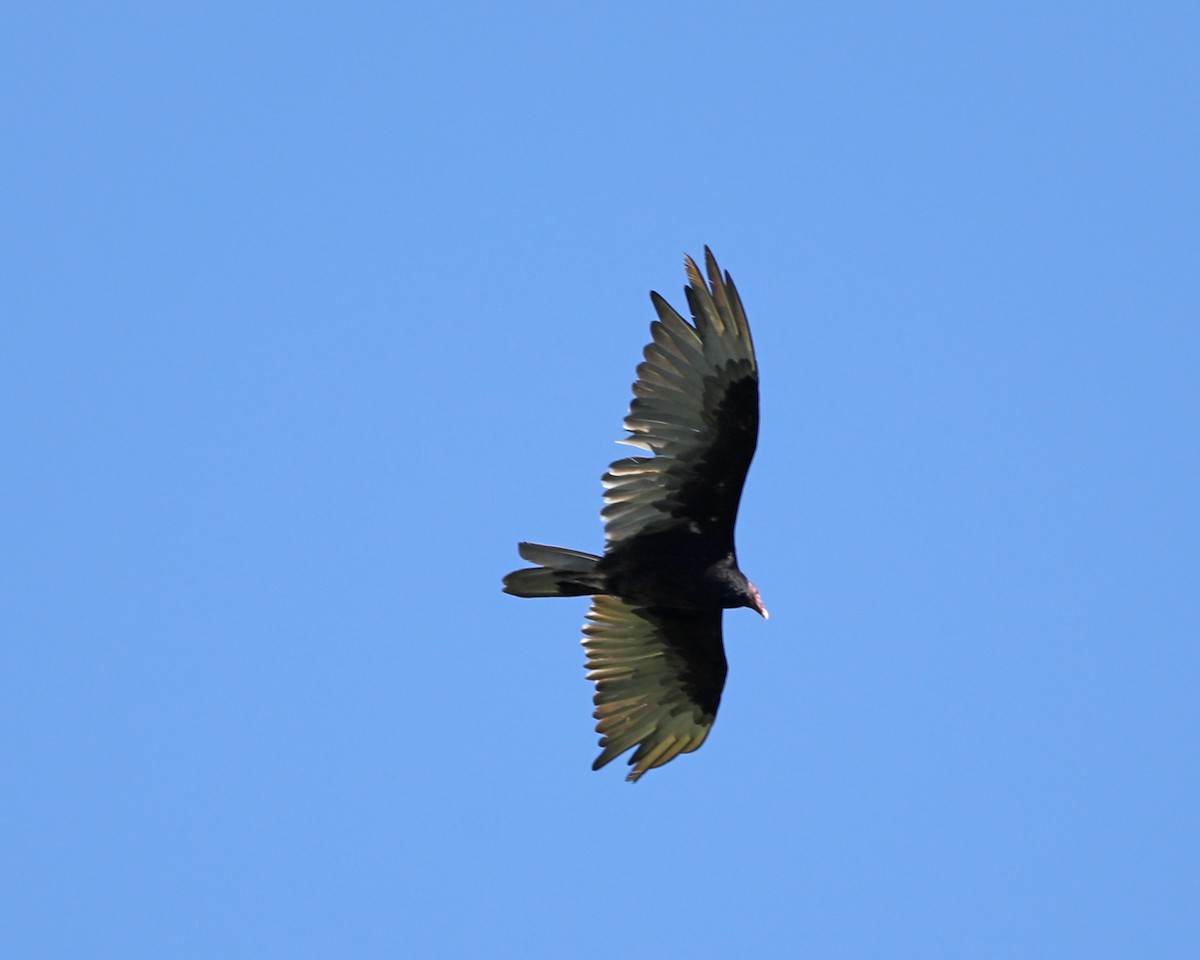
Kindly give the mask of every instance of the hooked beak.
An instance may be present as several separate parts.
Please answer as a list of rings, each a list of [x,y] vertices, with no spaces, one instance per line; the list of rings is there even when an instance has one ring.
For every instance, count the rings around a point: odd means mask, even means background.
[[[750,583],[749,590],[752,601],[752,609],[755,609],[762,617],[765,620],[769,619],[769,614],[763,603],[762,599],[756,587]]]

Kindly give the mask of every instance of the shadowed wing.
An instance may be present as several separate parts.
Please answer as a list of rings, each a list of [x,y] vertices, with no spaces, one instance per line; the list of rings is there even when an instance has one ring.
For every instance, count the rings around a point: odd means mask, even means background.
[[[614,462],[603,478],[606,505],[602,511],[608,544],[645,533],[683,526],[733,546],[733,531],[743,485],[756,445],[759,419],[757,366],[751,336],[741,302],[729,274],[722,276],[710,250],[705,249],[708,284],[691,258],[685,258],[689,285],[685,290],[695,325],[688,323],[655,292],[651,295],[659,319],[651,323],[653,342],[646,347],[633,387],[634,399],[624,425],[632,436],[622,441],[654,453],[653,457],[629,457]]]
[[[722,611],[634,607],[610,595],[595,596],[584,627],[588,677],[595,682],[595,713],[602,752],[592,766],[596,770],[636,745],[637,749],[628,762],[633,768],[626,779],[636,782],[645,772],[703,745],[715,718],[728,669],[722,641]]]

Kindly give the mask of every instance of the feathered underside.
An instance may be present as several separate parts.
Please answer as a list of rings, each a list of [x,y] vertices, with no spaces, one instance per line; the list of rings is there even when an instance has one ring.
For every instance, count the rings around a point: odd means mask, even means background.
[[[627,778],[634,783],[649,769],[663,765],[680,754],[698,749],[707,737],[715,717],[727,670],[721,635],[721,610],[690,611],[665,608],[638,608],[610,596],[596,596],[584,627],[588,677],[596,683],[594,716],[602,750],[592,767],[597,770],[633,746],[638,747],[629,760],[632,769]]]
[[[722,634],[723,608],[745,605],[767,615],[758,593],[737,567],[734,530],[742,490],[757,441],[759,418],[758,373],[753,343],[741,300],[729,275],[721,273],[710,250],[705,248],[705,276],[690,257],[686,259],[691,324],[656,293],[650,294],[657,316],[633,388],[634,399],[624,422],[629,442],[646,454],[616,460],[603,476],[606,549],[603,557],[539,544],[521,544],[521,556],[538,566],[508,574],[504,589],[519,596],[563,596],[595,594],[584,631],[588,676],[595,684],[594,704],[601,749],[594,770],[631,749],[629,781],[703,744],[715,720],[727,673]]]
[[[709,287],[692,258],[685,259],[690,284],[685,290],[694,321],[690,325],[657,292],[651,295],[658,317],[651,325],[653,342],[646,347],[633,387],[634,399],[624,424],[631,435],[623,441],[655,454],[617,459],[603,477],[606,505],[602,512],[609,544],[679,525],[721,541],[732,551],[734,526],[743,485],[758,439],[758,380],[753,343],[740,298],[729,274],[722,275],[710,250],[705,249]]]
[[[704,249],[708,283],[691,257],[685,259],[689,285],[685,290],[693,320],[690,325],[657,293],[650,294],[658,316],[633,385],[634,399],[624,425],[631,435],[624,441],[653,454],[616,460],[603,477],[606,505],[602,511],[609,551],[603,566],[614,571],[644,569],[647,559],[657,571],[674,561],[683,570],[696,556],[735,561],[734,528],[743,486],[756,445],[759,420],[757,362],[743,306],[730,275],[721,273],[709,248]],[[672,603],[639,604],[610,597],[596,597],[584,631],[589,677],[596,682],[595,703],[602,750],[596,768],[633,747],[631,779],[703,744],[715,718],[726,675],[720,603],[707,607],[681,595]],[[663,543],[676,545],[664,555]]]

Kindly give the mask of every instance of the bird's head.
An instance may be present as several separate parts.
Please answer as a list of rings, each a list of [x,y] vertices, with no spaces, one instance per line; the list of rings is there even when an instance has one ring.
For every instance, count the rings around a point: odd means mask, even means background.
[[[747,582],[747,597],[744,605],[755,610],[765,619],[769,619],[769,614],[763,603],[760,593],[753,583]]]

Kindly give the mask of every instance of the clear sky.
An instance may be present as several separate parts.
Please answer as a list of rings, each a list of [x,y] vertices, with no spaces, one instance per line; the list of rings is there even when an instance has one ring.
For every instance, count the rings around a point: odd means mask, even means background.
[[[0,952],[5,958],[519,957],[1106,958],[1200,956],[1200,458],[1197,451],[1200,343],[1200,9],[1193,3],[66,4],[12,6],[2,15],[0,399],[3,413]],[[612,458],[651,313],[651,287],[682,307],[682,256],[707,244],[738,281],[757,340],[762,380],[762,433],[739,521],[739,555],[773,615],[727,614],[730,683],[709,743],[630,787],[619,764],[599,772],[579,635],[586,602],[517,600],[499,592],[521,538],[598,550],[601,473]]]

